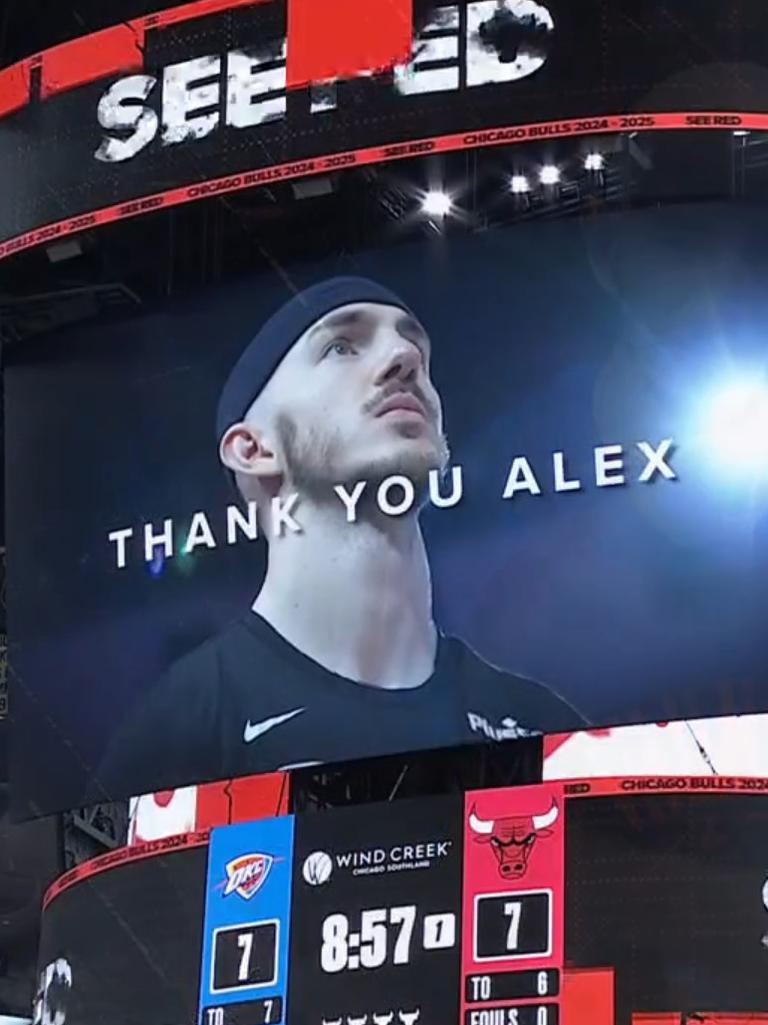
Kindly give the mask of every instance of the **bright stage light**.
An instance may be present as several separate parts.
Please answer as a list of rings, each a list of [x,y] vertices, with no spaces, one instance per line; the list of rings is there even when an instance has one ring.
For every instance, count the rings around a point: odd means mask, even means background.
[[[600,153],[595,152],[586,155],[584,161],[584,169],[591,172],[598,172],[603,170],[605,162],[603,155]]]
[[[539,176],[541,184],[548,186],[555,185],[560,179],[560,171],[558,167],[554,165],[545,165],[540,169]]]
[[[444,217],[451,212],[452,206],[452,201],[450,196],[445,192],[441,190],[431,190],[427,192],[422,201],[422,211],[427,215],[433,217]]]
[[[520,174],[512,174],[510,181],[510,189],[513,194],[521,195],[530,192],[530,184],[526,175]]]
[[[715,389],[702,409],[702,431],[707,448],[723,467],[734,471],[763,474],[768,472],[768,379],[764,376],[734,379]]]

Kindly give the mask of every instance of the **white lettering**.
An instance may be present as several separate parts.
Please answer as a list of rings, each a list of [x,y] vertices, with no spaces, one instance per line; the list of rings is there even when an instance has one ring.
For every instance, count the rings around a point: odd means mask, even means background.
[[[494,40],[494,23],[498,24],[498,37],[504,33],[504,19],[517,21],[517,28],[520,33],[527,24],[530,32],[533,28],[543,37],[554,29],[554,22],[547,8],[530,0],[525,4],[526,12],[518,14],[496,0],[477,0],[467,5],[466,61],[466,74],[467,86],[472,87],[493,83],[514,81],[529,76],[541,68],[546,60],[546,54],[538,44],[526,45],[524,37],[517,45],[516,52],[510,53],[502,43]]]
[[[555,488],[556,492],[575,491],[580,490],[582,486],[580,479],[566,479],[566,473],[564,453],[560,451],[553,453],[553,459]]]
[[[220,115],[218,109],[205,112],[207,108],[218,106],[220,99],[220,84],[218,80],[221,68],[221,58],[213,56],[207,56],[167,66],[164,71],[163,94],[163,125],[162,140],[165,145],[177,143],[190,139],[202,139],[219,125]]]
[[[595,448],[594,452],[596,481],[598,487],[621,485],[625,483],[625,478],[623,472],[623,447],[619,445],[609,445]]]
[[[432,504],[439,508],[449,508],[455,506],[463,496],[463,472],[461,466],[451,467],[451,494],[443,497],[440,493],[441,473],[435,469],[429,472],[429,493]]]
[[[356,506],[366,487],[366,482],[361,481],[356,483],[351,495],[347,491],[343,485],[335,485],[334,490],[343,503],[346,509],[346,518],[348,523],[355,523],[357,517]]]
[[[527,491],[533,495],[541,495],[541,489],[527,459],[522,456],[514,458],[511,466],[503,494],[504,499],[512,498],[518,491]]]
[[[132,133],[128,138],[104,137],[94,155],[97,160],[110,163],[131,159],[155,138],[158,130],[158,117],[152,109],[143,105],[156,83],[156,78],[145,75],[135,75],[123,79],[113,84],[101,97],[97,110],[98,123],[107,131],[128,131]]]
[[[245,128],[286,117],[286,44],[283,40],[279,55],[249,50],[235,50],[228,55],[227,70],[227,123],[238,128]]]
[[[459,89],[459,8],[453,5],[438,8],[422,30],[414,45],[410,62],[404,65],[395,65],[393,78],[396,89],[404,95],[454,90]]]
[[[294,533],[301,533],[302,528],[298,522],[293,517],[292,513],[299,499],[299,495],[295,493],[288,497],[285,502],[278,496],[273,498],[271,503],[272,523],[272,531],[275,536],[283,536],[283,529],[284,527]]]
[[[466,87],[515,81],[535,73],[546,61],[547,39],[555,27],[548,8],[535,0],[516,0],[515,5],[499,0],[476,0],[467,4],[464,22],[455,3],[439,7],[431,14],[415,42],[409,61],[392,69],[395,91],[406,96],[458,90],[462,85],[461,64],[466,68]],[[287,111],[287,42],[284,37],[259,48],[236,49],[219,56],[209,55],[170,65],[163,71],[162,138],[163,145],[204,138],[224,121],[235,128],[248,128],[285,118]],[[159,125],[158,114],[143,104],[158,81],[152,76],[132,75],[112,85],[101,98],[98,109],[99,124],[112,134],[104,138],[95,155],[102,162],[128,161],[157,137]],[[335,82],[308,83],[310,109],[313,114],[336,109],[338,97]],[[222,117],[222,77],[224,81],[226,116]],[[358,77],[374,77],[377,72],[363,69]]]
[[[33,1025],[64,1025],[67,1016],[66,993],[71,990],[73,983],[73,974],[69,962],[64,958],[58,958],[53,962],[49,964],[40,972],[37,992],[33,1012]],[[55,994],[51,991],[55,988],[59,991]]]
[[[124,528],[126,529],[112,531],[108,536],[108,541],[116,543],[117,547],[116,555],[117,559],[117,568],[122,570],[126,565],[126,541],[133,536],[134,532],[132,528]]]
[[[484,719],[475,713],[469,712],[467,714],[471,729],[475,731],[482,729],[485,722]]]
[[[216,548],[216,542],[206,515],[202,512],[197,512],[193,516],[186,540],[182,550],[183,552],[188,554],[194,550],[194,548],[202,544],[209,548]]]
[[[406,477],[402,475],[394,475],[385,479],[380,485],[377,492],[377,502],[381,511],[390,516],[399,516],[410,510],[415,500],[415,489],[413,483]],[[400,488],[403,493],[401,500],[396,503],[390,502],[389,493],[392,488]]]
[[[231,545],[236,543],[238,528],[250,540],[254,540],[258,537],[257,502],[250,501],[247,506],[248,512],[248,519],[244,517],[238,506],[230,505],[227,509],[227,543]]]
[[[144,539],[145,561],[150,562],[154,559],[154,549],[162,544],[164,556],[169,559],[173,554],[173,523],[172,519],[165,519],[162,533],[158,535],[154,535],[152,524],[144,524]]]
[[[647,464],[638,479],[642,483],[649,482],[658,471],[667,480],[677,480],[676,474],[666,461],[666,457],[673,444],[673,438],[663,440],[655,450],[648,442],[642,441],[636,444],[647,460]]]

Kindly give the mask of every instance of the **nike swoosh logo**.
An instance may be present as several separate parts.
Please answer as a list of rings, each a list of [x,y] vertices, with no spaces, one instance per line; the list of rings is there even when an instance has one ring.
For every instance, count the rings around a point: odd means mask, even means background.
[[[297,708],[285,714],[270,718],[258,723],[251,723],[250,719],[246,722],[244,730],[243,737],[245,743],[250,743],[270,730],[304,712],[305,708]]]

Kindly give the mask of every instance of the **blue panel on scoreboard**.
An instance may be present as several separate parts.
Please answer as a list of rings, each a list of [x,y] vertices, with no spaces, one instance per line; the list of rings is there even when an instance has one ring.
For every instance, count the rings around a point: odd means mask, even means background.
[[[201,977],[199,1025],[277,1025],[285,1021],[294,824],[293,815],[223,827],[212,831],[209,850]]]

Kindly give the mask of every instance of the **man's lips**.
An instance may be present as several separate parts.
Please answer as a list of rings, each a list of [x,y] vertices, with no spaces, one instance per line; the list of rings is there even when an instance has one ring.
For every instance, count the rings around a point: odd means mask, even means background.
[[[425,409],[423,405],[413,394],[403,392],[391,396],[383,401],[377,408],[375,414],[377,418],[393,412],[406,412],[418,415],[425,419],[427,418]]]

